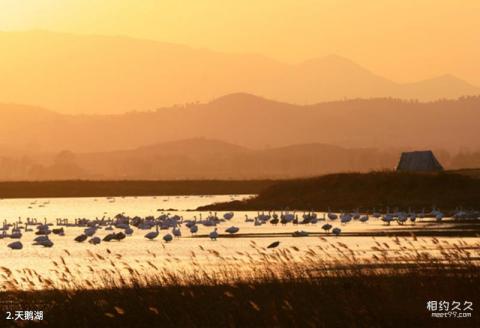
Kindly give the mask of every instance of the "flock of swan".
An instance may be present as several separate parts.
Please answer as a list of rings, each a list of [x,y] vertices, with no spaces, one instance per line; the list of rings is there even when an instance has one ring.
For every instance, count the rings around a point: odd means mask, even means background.
[[[200,226],[212,228],[207,237],[214,241],[220,236],[218,228],[220,224],[230,221],[235,215],[231,211],[219,216],[215,213],[211,213],[205,218],[200,214],[192,219],[185,219],[181,216],[162,213],[157,217],[152,216],[142,217],[137,216],[131,217],[121,214],[116,215],[113,219],[104,218],[91,220],[83,218],[70,223],[68,219],[57,219],[56,224],[48,223],[46,219],[42,223],[33,218],[27,218],[24,223],[20,217],[15,223],[9,223],[5,220],[0,229],[0,239],[7,238],[16,240],[7,245],[10,249],[19,250],[23,248],[22,238],[26,232],[33,232],[36,236],[33,240],[33,245],[52,247],[54,244],[49,235],[65,236],[65,230],[71,227],[83,228],[83,232],[74,238],[75,242],[80,243],[87,242],[93,245],[97,245],[103,242],[121,241],[131,236],[145,231],[144,238],[151,240],[155,240],[160,237],[160,231],[165,231],[161,237],[166,244],[182,236],[182,229],[187,230],[193,236],[197,234]],[[295,212],[258,212],[256,216],[252,217],[245,215],[245,222],[249,222],[256,226],[269,224],[274,226],[291,224],[296,225],[315,225],[321,221],[323,222],[322,228],[326,233],[330,233],[336,236],[340,235],[343,230],[339,227],[333,227],[334,223],[339,221],[341,227],[354,220],[363,223],[367,223],[371,217],[382,220],[386,226],[394,222],[403,225],[409,222],[414,225],[418,218],[432,217],[439,221],[446,217],[444,213],[435,209],[428,213],[422,212],[418,213],[410,211],[404,212],[399,211],[392,213],[388,210],[384,213],[373,211],[371,215],[361,214],[357,211],[353,212],[344,212],[340,214],[329,212],[320,217],[314,212],[305,212],[300,216]],[[225,233],[232,235],[238,233],[240,228],[233,225],[225,229]],[[303,230],[298,230],[292,233],[292,237],[305,237],[310,234]],[[456,219],[472,214],[462,211],[458,211],[453,215]],[[101,238],[97,233],[101,230],[108,233]],[[267,247],[273,248],[279,245],[275,242]]]

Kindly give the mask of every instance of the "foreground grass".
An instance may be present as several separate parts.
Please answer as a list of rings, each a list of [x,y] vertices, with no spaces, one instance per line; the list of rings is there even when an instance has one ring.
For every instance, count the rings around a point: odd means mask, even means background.
[[[122,272],[116,263],[112,262],[112,270],[97,275],[104,287],[87,290],[88,282],[64,289],[52,286],[52,282],[42,279],[46,290],[36,291],[10,290],[0,294],[1,304],[9,304],[11,310],[20,309],[44,310],[45,320],[37,324],[52,327],[316,327],[420,327],[433,326],[478,327],[480,323],[478,314],[474,310],[472,318],[456,319],[434,319],[426,308],[427,301],[472,301],[475,310],[480,301],[479,245],[472,247],[462,242],[447,245],[434,239],[436,255],[419,248],[414,240],[394,238],[388,243],[377,242],[370,257],[361,258],[345,244],[338,242],[329,245],[336,248],[338,256],[329,260],[322,256],[322,250],[329,252],[325,247],[309,248],[299,259],[293,256],[301,251],[295,247],[270,251],[254,246],[264,260],[222,265],[212,271],[203,270],[200,266],[192,272],[158,268],[151,262],[151,272],[140,272],[127,266],[129,273]],[[401,247],[399,251],[391,253],[392,242]],[[223,261],[221,254],[213,250],[214,256]],[[6,325],[15,325],[15,322],[0,322]]]
[[[428,300],[468,300],[478,304],[480,292],[478,272],[449,272],[445,273],[388,275],[360,275],[310,280],[282,281],[268,281],[222,285],[167,286],[152,288],[133,288],[69,292],[61,291],[51,291],[31,293],[18,293],[10,296],[24,308],[32,308],[32,303],[40,303],[45,312],[44,325],[51,327],[243,327],[276,326],[293,327],[297,326],[324,327],[356,326],[375,327],[416,327],[446,325],[458,327],[466,326],[477,327],[480,322],[475,311],[472,318],[458,319],[432,319],[425,306]]]

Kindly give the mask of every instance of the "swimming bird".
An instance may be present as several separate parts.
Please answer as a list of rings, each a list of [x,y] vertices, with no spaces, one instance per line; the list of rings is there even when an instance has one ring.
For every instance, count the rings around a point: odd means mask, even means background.
[[[322,227],[322,229],[326,232],[328,232],[332,227],[332,225],[327,223],[326,225],[325,223]]]
[[[109,233],[111,234],[107,234],[103,239],[103,241],[109,242],[113,239],[115,238],[115,233]]]
[[[19,250],[23,248],[23,244],[19,241],[14,241],[16,242],[13,242],[7,245],[7,247],[11,248],[13,250]]]
[[[157,223],[156,227],[156,231],[152,231],[147,233],[144,237],[150,240],[152,240],[158,237],[159,233],[159,228]]]
[[[330,220],[336,220],[338,218],[337,214],[329,212],[328,213],[327,215]]]
[[[211,240],[215,240],[219,237],[218,236],[217,228],[215,228],[211,233],[210,231],[209,236]]]
[[[12,231],[11,236],[10,234],[10,238],[15,239],[21,239],[22,235],[21,231],[17,230],[16,231]]]
[[[51,247],[55,244],[48,238],[48,235],[44,235],[46,236],[40,236],[45,238],[41,238],[37,237],[39,240],[34,243],[34,245],[40,245],[46,247]]]
[[[267,248],[275,248],[279,246],[280,242],[281,241],[276,241],[267,246]]]
[[[245,222],[254,222],[254,219],[253,218],[249,218],[247,214],[245,216]]]
[[[335,228],[333,228],[332,233],[337,236],[341,233],[341,229],[337,227]]]
[[[353,217],[351,214],[350,214],[345,213],[340,215],[340,219],[342,224],[345,224],[351,221]]]
[[[35,238],[34,239],[33,241],[37,243],[41,243],[49,239],[48,238],[45,234],[45,236],[43,235],[41,236],[39,236]]]
[[[121,232],[116,233],[114,235],[114,239],[118,241],[125,239],[126,237],[125,233]]]
[[[410,222],[411,220],[412,224],[415,224],[416,220],[416,218],[417,218],[415,213],[412,213],[410,217]]]
[[[435,214],[435,216],[436,220],[440,222],[444,217],[444,214],[442,212],[438,211]]]
[[[279,219],[278,216],[275,215],[270,221],[271,224],[276,225],[279,223]]]
[[[387,225],[391,225],[390,224],[393,219],[393,216],[390,214],[385,214],[382,218],[381,220],[385,222]]]
[[[52,229],[52,232],[57,235],[63,236],[64,234],[64,228],[62,227],[63,228]]]
[[[239,228],[234,226],[230,226],[232,227],[227,228],[225,231],[231,234],[234,234],[238,232],[239,230]]]
[[[407,214],[403,213],[399,213],[397,220],[397,223],[401,225],[403,225],[408,219],[408,218]]]
[[[304,237],[308,236],[308,232],[301,230],[302,231],[297,231],[293,232],[292,236],[295,237]]]
[[[91,244],[96,245],[100,243],[101,241],[101,239],[97,236],[93,237],[88,241]]]
[[[163,236],[163,240],[166,242],[171,242],[173,240],[173,236],[169,233]]]
[[[364,215],[360,217],[359,220],[360,222],[364,223],[368,221],[369,219],[368,215]]]
[[[78,236],[74,239],[77,242],[84,242],[87,238],[88,236],[86,234],[82,234]]]
[[[194,234],[198,232],[198,226],[196,225],[194,225],[190,227],[190,230],[191,234]]]
[[[84,230],[84,234],[88,237],[92,237],[96,232],[97,228],[94,226],[90,226],[92,227],[89,227],[85,229]]]

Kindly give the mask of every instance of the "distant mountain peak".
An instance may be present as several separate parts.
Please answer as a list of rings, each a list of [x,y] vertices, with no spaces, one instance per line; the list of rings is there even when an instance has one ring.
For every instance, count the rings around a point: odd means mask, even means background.
[[[264,103],[270,103],[275,101],[259,96],[253,94],[241,92],[236,92],[238,93],[233,93],[217,98],[210,102],[210,104],[223,105],[235,104],[238,105],[244,105]]]
[[[370,71],[361,65],[354,61],[346,57],[339,55],[335,54],[332,54],[321,57],[311,58],[300,63],[300,66],[310,66],[308,67],[317,66],[326,66],[324,65],[333,66],[346,67],[360,69],[365,71],[370,72]]]
[[[424,97],[430,95],[430,100],[435,100],[437,94],[442,94],[444,98],[457,98],[461,96],[480,95],[480,88],[469,83],[451,74],[445,74],[425,80],[402,85],[407,89],[408,94],[413,95],[421,93]]]
[[[443,74],[432,78],[421,81],[422,82],[429,82],[427,81],[434,82],[438,82],[453,83],[462,84],[466,86],[473,87],[477,87],[472,84],[452,74],[446,73],[448,74]]]
[[[407,84],[396,83],[379,75],[343,56],[336,54],[311,59],[297,65],[290,65],[258,55],[225,53],[157,41],[120,36],[82,35],[35,30],[20,32],[0,32],[0,50],[2,57],[0,64],[0,102],[33,104],[64,113],[98,113],[107,114],[139,111],[188,103],[206,102],[218,96],[211,104],[239,104],[244,107],[256,103],[265,104],[273,99],[284,103],[307,104],[355,98],[392,97],[425,101],[447,98],[454,99],[466,95],[480,94],[480,90],[450,74],[430,80]],[[45,83],[45,75],[48,75],[50,83]],[[244,93],[227,94],[237,90]],[[267,97],[262,98],[245,92]]]

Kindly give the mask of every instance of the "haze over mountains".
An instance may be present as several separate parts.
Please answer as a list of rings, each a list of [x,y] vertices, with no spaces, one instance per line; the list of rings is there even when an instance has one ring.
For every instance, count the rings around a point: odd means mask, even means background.
[[[18,158],[0,157],[0,180],[60,180],[77,179],[100,180],[168,180],[191,179],[280,179],[312,176],[336,172],[352,172],[389,169],[394,168],[399,158],[399,150],[381,150],[362,148],[347,148],[317,143],[305,144],[259,150],[239,146],[212,139],[196,138],[152,145],[129,150],[92,153],[74,153],[67,151],[54,154],[34,154]],[[437,156],[446,168],[478,167],[480,163],[480,152],[467,154],[451,155],[443,151],[436,151]]]
[[[395,165],[396,154],[368,149],[352,149],[320,144],[306,144],[262,150],[255,150],[211,139],[196,138],[152,145],[124,151],[73,154],[69,152],[63,152],[51,157],[37,158],[37,162],[26,166],[26,176],[31,179],[134,179],[160,180],[191,179],[242,179],[287,178],[318,175],[329,172],[350,171],[391,168]]]
[[[473,97],[424,103],[387,99],[355,100],[341,101],[304,106],[283,103],[247,94],[231,94],[205,104],[194,104],[164,108],[148,112],[136,112],[113,115],[65,115],[34,107],[0,104],[0,118],[2,125],[0,132],[0,150],[27,154],[36,153],[52,153],[64,150],[79,152],[106,152],[132,149],[154,144],[200,137],[218,140],[253,149],[261,149],[299,144],[320,143],[352,148],[376,148],[380,149],[399,148],[405,149],[418,148],[439,148],[455,152],[466,149],[475,150],[480,149],[478,123],[480,119],[480,97]]]
[[[480,89],[450,75],[408,84],[399,84],[375,74],[348,59],[334,55],[306,61],[297,65],[284,64],[259,55],[223,53],[160,42],[121,37],[86,36],[36,31],[32,32],[0,32],[0,180],[85,179],[224,179],[281,178],[307,176],[343,171],[361,171],[394,167],[400,151],[408,149],[438,149],[446,160],[449,153],[480,150]],[[479,166],[480,156],[458,157],[450,162],[452,167]]]
[[[262,56],[246,54],[230,54],[153,41],[121,37],[85,36],[39,31],[27,32],[0,32],[0,77],[0,102],[26,104],[44,107],[62,113],[93,113],[97,114],[120,113],[136,110],[144,110],[190,102],[207,102],[229,93],[244,92],[295,104],[311,104],[348,98],[392,97],[406,99],[430,100],[480,94],[480,89],[451,75],[445,75],[433,79],[406,84],[399,84],[384,78],[343,57],[331,56],[306,61],[297,65],[284,64]]]
[[[480,153],[465,155],[464,150],[478,151],[480,147],[478,124],[480,120],[480,97],[473,97],[424,103],[387,99],[355,100],[333,102],[307,106],[292,105],[245,94],[231,94],[207,103],[163,108],[156,111],[109,115],[65,115],[35,107],[0,104],[0,121],[3,127],[0,131],[0,180],[103,179],[228,179],[281,178],[307,176],[344,171],[365,171],[375,169],[394,168],[401,150],[430,148],[454,153],[463,152],[454,158],[443,152],[437,153],[446,167],[476,167],[480,165]]]

